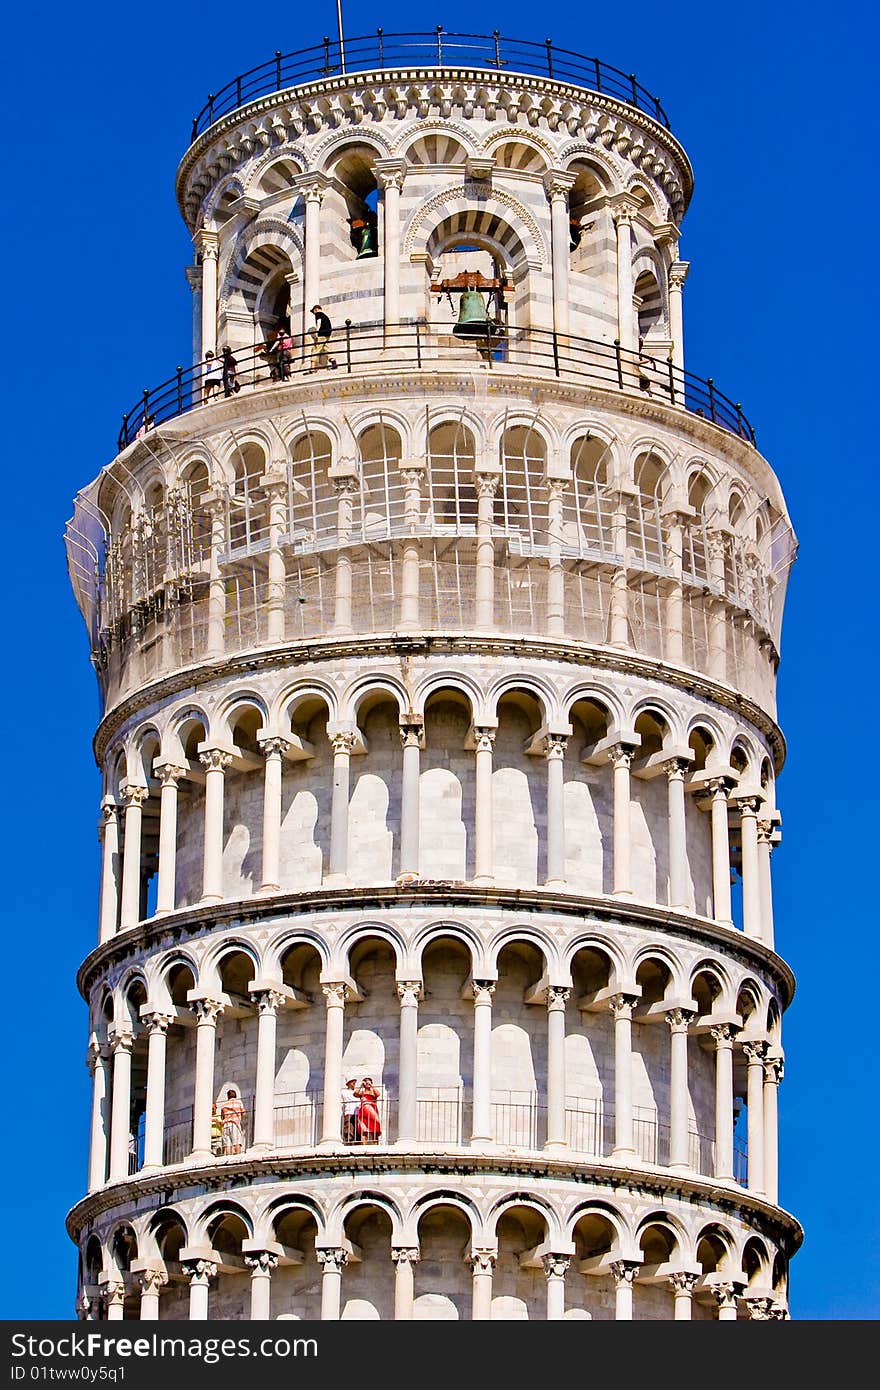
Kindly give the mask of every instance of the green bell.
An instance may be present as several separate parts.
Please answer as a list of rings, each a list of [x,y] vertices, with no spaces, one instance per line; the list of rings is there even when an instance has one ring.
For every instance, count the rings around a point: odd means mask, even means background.
[[[485,337],[490,333],[492,326],[482,294],[475,289],[466,289],[461,294],[458,320],[452,331],[454,336],[467,337]]]
[[[352,229],[359,240],[359,247],[357,252],[356,259],[375,257],[377,253],[375,241],[375,227],[372,221],[364,219],[353,219],[351,223]]]

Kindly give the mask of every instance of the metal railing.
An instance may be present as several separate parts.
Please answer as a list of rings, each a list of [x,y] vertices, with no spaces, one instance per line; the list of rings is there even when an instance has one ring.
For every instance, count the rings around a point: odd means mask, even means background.
[[[402,370],[408,373],[480,367],[491,371],[510,372],[523,371],[575,384],[621,391],[676,406],[702,417],[755,445],[755,432],[739,405],[717,389],[712,378],[704,379],[676,367],[672,361],[653,358],[624,349],[617,341],[609,343],[532,327],[462,339],[421,322],[389,326],[378,323],[355,325],[348,319],[330,339],[328,357],[337,365],[318,368],[319,373],[367,376]],[[206,388],[204,363],[188,368],[178,367],[174,376],[154,388],[145,388],[139,401],[124,413],[117,443],[119,451],[160,424],[225,395],[223,386]],[[290,362],[282,369],[270,367],[264,346],[236,353],[236,383],[244,391],[299,380],[310,373],[312,338],[308,334],[294,337]]]
[[[193,1139],[193,1107],[190,1106],[166,1113],[165,1117],[163,1159],[165,1165],[180,1163],[184,1161],[192,1151]]]
[[[325,37],[320,44],[287,54],[276,51],[273,58],[239,75],[210,95],[192,123],[191,142],[221,117],[262,96],[288,88],[359,72],[390,69],[461,68],[528,74],[582,87],[621,101],[649,115],[669,129],[670,123],[658,99],[639,84],[634,76],[594,58],[554,45],[550,38],[537,42],[504,37],[496,30],[490,35],[449,32],[440,25],[431,32],[387,33],[379,27],[373,34],[344,39],[344,43]]]
[[[280,1148],[297,1147],[314,1147],[317,1141],[317,1127],[316,1123],[317,1111],[314,1095],[304,1092],[277,1094],[274,1101],[274,1138],[276,1146]]]

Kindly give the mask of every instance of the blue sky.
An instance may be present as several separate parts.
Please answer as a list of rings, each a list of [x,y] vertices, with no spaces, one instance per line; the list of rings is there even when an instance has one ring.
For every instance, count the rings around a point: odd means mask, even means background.
[[[878,210],[870,133],[875,119],[877,17],[869,3],[708,5],[561,7],[555,14],[511,0],[501,9],[449,1],[416,23],[553,41],[634,73],[659,96],[695,168],[696,190],[680,249],[692,265],[684,299],[688,366],[743,404],[781,481],[802,547],[789,586],[779,692],[790,757],[779,784],[784,840],[773,859],[778,946],[798,976],[798,993],[784,1025],[788,1065],[780,1096],[781,1200],[805,1224],[806,1241],[792,1268],[792,1311],[799,1319],[874,1319],[880,1311],[877,1203],[855,1195],[875,1188],[879,1104],[864,1082],[876,1065],[868,947],[877,924],[869,707],[860,703],[877,672],[872,539],[855,519],[872,515],[877,447],[867,411],[878,396],[868,333],[877,320],[873,242]],[[0,1307],[5,1318],[65,1318],[72,1315],[76,1264],[63,1217],[84,1191],[90,1089],[85,1058],[86,1012],[74,986],[77,966],[96,940],[98,778],[89,743],[100,711],[83,628],[67,583],[61,536],[74,493],[110,460],[122,410],[188,358],[191,295],[183,273],[192,251],[172,193],[175,169],[204,96],[241,71],[336,32],[331,0],[307,8],[314,22],[294,23],[295,7],[249,9],[239,3],[154,0],[147,12],[109,4],[69,7],[47,0],[32,18],[17,6],[5,22],[10,120],[4,141],[7,265],[3,423],[8,560],[5,583],[8,716],[3,842],[7,859],[7,1161],[22,1193]],[[380,23],[390,33],[413,25],[411,6],[387,2],[364,23],[349,0],[351,34]]]

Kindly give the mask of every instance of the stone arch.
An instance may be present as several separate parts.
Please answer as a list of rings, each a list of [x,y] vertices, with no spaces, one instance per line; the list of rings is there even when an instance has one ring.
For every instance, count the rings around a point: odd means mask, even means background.
[[[340,719],[352,718],[353,722],[358,723],[358,714],[365,702],[373,697],[385,697],[396,704],[400,715],[408,714],[409,696],[403,682],[386,673],[358,676],[344,691],[339,700]]]
[[[455,237],[477,243],[478,239],[490,237],[492,245],[499,250],[513,272],[526,265],[539,268],[547,262],[548,251],[545,239],[533,215],[508,191],[492,188],[476,206],[470,186],[454,184],[433,194],[413,215],[403,241],[404,258],[432,258],[444,243]]]
[[[563,1234],[559,1214],[549,1199],[538,1193],[516,1191],[507,1193],[493,1200],[486,1213],[485,1220],[485,1233],[493,1238],[496,1234],[498,1222],[506,1212],[519,1207],[526,1207],[538,1213],[546,1222],[546,1233],[551,1245]]]
[[[274,1239],[278,1222],[291,1212],[301,1211],[314,1220],[317,1227],[319,1240],[327,1239],[327,1220],[326,1213],[320,1201],[304,1194],[287,1193],[283,1195],[274,1197],[259,1211],[254,1220],[255,1239]]]
[[[440,670],[424,677],[412,694],[412,707],[414,712],[424,714],[426,703],[432,696],[448,690],[464,698],[469,707],[472,722],[479,723],[480,718],[485,716],[485,706],[483,693],[472,678],[460,672]]]
[[[469,951],[471,959],[474,978],[490,978],[492,974],[482,940],[477,932],[466,923],[445,920],[424,925],[417,930],[412,939],[410,946],[409,959],[412,966],[421,975],[423,971],[423,960],[425,952],[434,942],[446,938],[454,939]]]
[[[730,978],[726,968],[719,959],[703,958],[692,966],[689,975],[688,991],[690,996],[697,1000],[699,1005],[711,997],[710,1014],[733,1008],[732,988]]]
[[[414,1244],[418,1245],[418,1226],[423,1216],[437,1206],[452,1206],[463,1214],[470,1227],[472,1241],[474,1245],[479,1245],[484,1237],[485,1231],[484,1219],[476,1202],[471,1198],[457,1192],[440,1189],[423,1195],[415,1200],[406,1218],[406,1229]]]
[[[327,1214],[326,1237],[329,1242],[340,1242],[344,1236],[346,1223],[349,1217],[361,1207],[379,1208],[389,1217],[392,1229],[392,1244],[403,1244],[404,1219],[398,1203],[389,1195],[366,1188],[361,1188],[356,1192],[342,1196]]]
[[[397,972],[401,970],[406,959],[406,943],[400,931],[392,925],[370,919],[366,919],[350,925],[341,931],[335,947],[333,959],[335,964],[348,966],[352,949],[370,938],[377,938],[390,947],[394,955]]]
[[[669,973],[667,991],[674,997],[680,995],[684,987],[685,969],[681,960],[675,954],[672,948],[660,942],[651,942],[638,947],[630,959],[628,967],[631,973],[631,978],[635,980],[642,966],[659,962]]]
[[[319,957],[322,975],[326,975],[330,967],[331,958],[327,944],[319,931],[301,927],[291,927],[274,936],[266,945],[262,965],[262,973],[265,978],[275,980],[281,978],[281,962],[288,951],[298,946],[305,946],[315,950]]]
[[[237,1219],[245,1227],[248,1237],[253,1237],[253,1216],[243,1204],[224,1197],[219,1197],[212,1200],[202,1209],[194,1223],[192,1240],[193,1244],[205,1243],[210,1245],[209,1232],[212,1225],[230,1217]]]
[[[496,169],[520,176],[529,175],[540,177],[555,164],[555,154],[551,144],[532,131],[527,133],[516,127],[508,127],[489,135],[484,141],[481,153],[496,160]]]
[[[289,315],[289,287],[283,278],[304,264],[304,243],[292,223],[263,221],[255,224],[243,233],[233,250],[218,295],[218,310],[222,314],[234,311],[258,320],[265,336],[281,319]]]
[[[245,195],[258,198],[273,198],[288,190],[294,196],[296,192],[294,181],[299,174],[303,172],[306,166],[303,156],[291,149],[283,147],[269,152],[256,162],[250,172],[243,189]]]
[[[268,728],[273,731],[277,731],[284,736],[296,721],[297,711],[314,703],[321,703],[326,707],[329,721],[339,717],[338,693],[330,682],[312,678],[309,682],[299,681],[283,688],[272,703]]]
[[[564,1225],[565,1236],[568,1241],[574,1240],[576,1228],[584,1218],[594,1217],[608,1226],[613,1234],[609,1249],[626,1259],[633,1253],[634,1243],[631,1228],[624,1214],[610,1202],[594,1198],[586,1198],[577,1202],[566,1217]]]
[[[235,936],[210,944],[201,962],[197,988],[201,991],[222,990],[222,973],[224,961],[229,957],[240,954],[248,958],[254,970],[254,979],[261,975],[261,958],[257,947],[247,939]]]
[[[425,122],[410,130],[396,148],[396,153],[405,158],[410,169],[464,164],[476,148],[473,139],[463,126],[451,126],[444,122],[433,123]]]
[[[541,955],[547,972],[554,983],[561,983],[561,975],[557,980],[557,973],[563,970],[557,949],[549,936],[545,936],[538,930],[523,924],[513,924],[502,927],[486,942],[485,957],[492,970],[493,974],[497,974],[497,964],[499,955],[504,948],[522,941],[531,946]]]
[[[520,692],[526,693],[534,698],[540,707],[542,723],[548,723],[556,714],[557,694],[550,680],[530,672],[524,675],[515,674],[503,675],[495,680],[485,693],[484,708],[488,717],[496,717],[498,713],[498,705],[504,696]]]

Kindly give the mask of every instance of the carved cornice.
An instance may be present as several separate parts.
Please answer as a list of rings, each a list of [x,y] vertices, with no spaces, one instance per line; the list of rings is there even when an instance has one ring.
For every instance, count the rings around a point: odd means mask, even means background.
[[[170,942],[234,927],[240,929],[280,917],[304,920],[319,913],[353,910],[360,912],[398,910],[402,907],[473,909],[479,912],[493,909],[526,915],[537,912],[568,918],[581,926],[585,920],[613,924],[625,923],[648,930],[661,930],[666,938],[675,937],[721,950],[751,970],[759,969],[774,986],[785,1009],[794,997],[795,981],[790,967],[772,949],[734,929],[659,905],[654,906],[545,889],[517,889],[420,880],[410,884],[394,884],[370,888],[321,888],[180,909],[131,928],[95,948],[80,966],[76,982],[84,1000],[109,969],[158,946],[165,938]]]
[[[539,636],[430,634],[426,635],[365,634],[341,638],[316,638],[248,651],[186,667],[125,697],[100,723],[92,744],[97,764],[102,767],[108,747],[123,725],[146,707],[189,689],[198,689],[215,680],[238,674],[254,677],[261,669],[276,670],[280,660],[288,669],[317,660],[338,661],[347,657],[358,657],[368,650],[371,656],[435,656],[441,654],[509,655],[528,660],[555,660],[657,680],[713,702],[738,714],[765,737],[773,754],[775,773],[780,771],[785,758],[785,739],[779,726],[760,706],[730,686],[722,685],[703,674],[631,652]]]
[[[564,126],[568,137],[579,135],[602,148],[612,148],[622,160],[662,186],[683,216],[693,187],[693,173],[686,153],[671,132],[651,116],[608,95],[550,78],[466,67],[418,68],[418,81],[413,83],[413,68],[383,69],[334,77],[267,94],[226,115],[196,139],[180,162],[175,181],[180,211],[190,226],[194,225],[197,201],[235,166],[251,159],[256,145],[262,150],[293,126],[298,134],[315,134],[325,124],[357,131],[362,124],[365,92],[371,92],[379,125],[410,119],[423,103],[418,88],[446,93],[449,112],[438,117],[444,125],[458,114],[459,104],[452,95],[464,80],[475,89],[468,101],[468,120],[478,112],[493,121],[500,106],[508,125],[518,113],[510,109],[515,102],[536,91],[551,104],[550,128]],[[524,134],[532,128],[523,109]]]
[[[74,1242],[85,1227],[121,1206],[137,1200],[141,1211],[147,1209],[146,1197],[155,1196],[157,1208],[192,1195],[192,1188],[225,1190],[232,1186],[241,1194],[241,1178],[259,1178],[264,1192],[267,1178],[282,1181],[346,1177],[357,1184],[399,1174],[448,1175],[467,1177],[494,1174],[570,1182],[584,1188],[632,1194],[641,1201],[671,1198],[697,1204],[744,1222],[782,1246],[787,1255],[795,1254],[803,1239],[803,1228],[791,1214],[742,1188],[718,1184],[712,1179],[648,1169],[579,1156],[568,1160],[546,1155],[481,1154],[463,1147],[459,1151],[371,1153],[351,1150],[294,1157],[242,1155],[202,1165],[182,1165],[110,1184],[80,1200],[68,1213],[66,1225]]]

